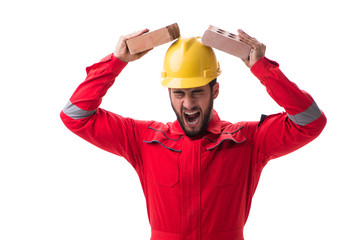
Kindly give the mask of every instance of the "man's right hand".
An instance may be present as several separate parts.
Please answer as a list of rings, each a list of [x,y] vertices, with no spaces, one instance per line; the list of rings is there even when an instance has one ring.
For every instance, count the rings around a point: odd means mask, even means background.
[[[145,54],[151,50],[145,51],[137,54],[131,55],[127,47],[126,42],[127,40],[141,35],[149,31],[149,29],[143,29],[145,30],[138,31],[128,35],[122,36],[120,37],[118,42],[115,48],[114,55],[116,57],[120,60],[124,62],[130,62],[138,59],[145,55]]]

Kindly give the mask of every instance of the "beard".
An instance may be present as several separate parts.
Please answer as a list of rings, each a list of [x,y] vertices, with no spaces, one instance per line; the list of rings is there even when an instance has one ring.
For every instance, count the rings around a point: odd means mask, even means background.
[[[171,104],[172,107],[177,117],[177,119],[181,127],[185,134],[189,137],[194,137],[202,133],[206,130],[210,120],[211,113],[213,109],[213,95],[211,94],[208,106],[204,113],[202,111],[200,107],[196,106],[195,107],[191,109],[187,109],[187,110],[194,111],[198,110],[200,113],[201,120],[200,127],[198,130],[194,130],[190,131],[185,127],[184,118],[183,116],[184,108],[182,105],[181,109],[180,113],[176,111],[172,103]]]

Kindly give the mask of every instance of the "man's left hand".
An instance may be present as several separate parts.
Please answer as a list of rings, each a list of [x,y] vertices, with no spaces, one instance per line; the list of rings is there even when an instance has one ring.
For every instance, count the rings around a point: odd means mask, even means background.
[[[250,36],[242,30],[240,29],[238,29],[239,38],[245,43],[252,47],[252,51],[251,51],[248,59],[242,61],[250,68],[261,58],[265,56],[266,46],[258,41],[257,39]]]

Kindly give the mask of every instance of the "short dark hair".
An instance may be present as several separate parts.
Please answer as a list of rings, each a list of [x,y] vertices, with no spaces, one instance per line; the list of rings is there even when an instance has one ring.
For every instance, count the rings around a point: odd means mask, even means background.
[[[210,83],[209,81],[209,85],[212,91],[214,85],[216,84],[217,80],[217,78],[213,79]]]

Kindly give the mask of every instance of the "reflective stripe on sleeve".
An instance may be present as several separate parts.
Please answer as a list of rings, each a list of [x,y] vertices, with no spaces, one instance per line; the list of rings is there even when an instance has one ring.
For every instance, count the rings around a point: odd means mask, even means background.
[[[303,126],[304,126],[314,121],[319,118],[322,114],[321,110],[320,110],[315,102],[313,102],[313,104],[306,110],[305,111],[295,115],[290,115],[288,114],[289,119],[298,125]]]
[[[66,115],[74,119],[80,119],[88,117],[92,115],[96,112],[96,110],[92,110],[90,111],[84,110],[71,103],[71,101],[69,101],[64,108],[63,111]]]

